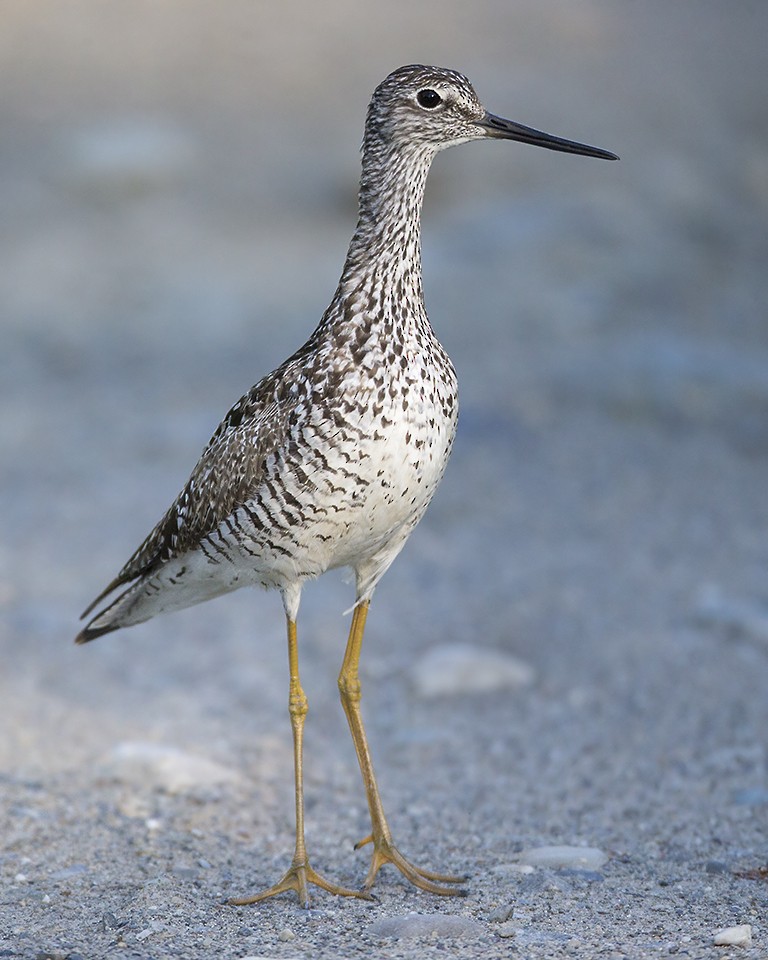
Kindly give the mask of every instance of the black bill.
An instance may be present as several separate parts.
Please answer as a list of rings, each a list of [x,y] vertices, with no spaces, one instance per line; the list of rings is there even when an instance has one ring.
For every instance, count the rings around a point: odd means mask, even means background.
[[[608,151],[581,143],[554,136],[509,120],[488,113],[478,122],[478,126],[485,130],[488,137],[513,140],[538,146],[557,151],[610,160],[619,160],[618,156]]]

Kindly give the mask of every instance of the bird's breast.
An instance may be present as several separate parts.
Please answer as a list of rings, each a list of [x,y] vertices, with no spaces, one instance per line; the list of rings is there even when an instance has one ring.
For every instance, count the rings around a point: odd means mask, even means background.
[[[355,550],[358,539],[365,540],[373,551],[376,545],[385,542],[404,526],[417,523],[431,499],[444,472],[455,433],[457,409],[455,383],[449,378],[438,381],[431,371],[411,362],[401,369],[401,376],[384,377],[367,393],[356,412],[358,436],[352,455],[356,476],[349,493],[357,513],[349,544],[342,547],[343,555]]]
[[[451,364],[442,354],[440,366],[416,353],[403,352],[406,362],[393,363],[390,356],[375,369],[350,371],[331,394],[319,395],[295,430],[289,445],[292,455],[272,464],[274,479],[271,486],[280,486],[283,500],[301,505],[301,519],[290,534],[301,541],[301,551],[321,568],[353,564],[377,551],[406,527],[412,527],[423,514],[443,474],[454,438],[457,414],[456,382]]]

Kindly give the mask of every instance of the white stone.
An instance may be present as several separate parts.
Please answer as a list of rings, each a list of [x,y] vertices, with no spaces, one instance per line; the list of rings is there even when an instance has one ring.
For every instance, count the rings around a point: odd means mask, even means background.
[[[598,848],[563,845],[554,845],[525,849],[517,857],[517,862],[531,866],[555,869],[568,868],[586,870],[597,870],[606,863],[609,858],[607,854]]]
[[[143,742],[123,742],[116,745],[105,758],[103,765],[107,774],[121,782],[136,783],[165,790],[170,793],[178,793],[197,787],[208,787],[236,781],[240,777],[236,772],[218,763],[167,745]]]
[[[416,662],[412,675],[417,691],[425,697],[466,693],[478,693],[504,689],[515,689],[531,684],[535,675],[531,666],[523,661],[499,650],[463,644],[446,644],[431,648]]]
[[[752,942],[752,928],[750,924],[743,924],[735,926],[723,928],[716,931],[713,937],[713,943],[718,946],[749,946]]]
[[[487,932],[485,925],[470,917],[435,913],[425,914],[410,913],[405,915],[387,917],[376,921],[368,928],[371,935],[382,938],[404,939],[429,937],[456,938],[480,936]]]
[[[534,867],[527,863],[515,862],[513,863],[503,863],[494,865],[491,869],[491,873],[502,876],[512,874],[528,875],[534,872]]]

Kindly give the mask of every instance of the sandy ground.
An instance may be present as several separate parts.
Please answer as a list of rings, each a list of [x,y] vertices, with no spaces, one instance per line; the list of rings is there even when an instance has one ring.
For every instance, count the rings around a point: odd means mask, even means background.
[[[0,957],[560,957],[767,957],[768,501],[768,117],[764,108],[768,8],[763,3],[441,2],[209,3],[6,0],[0,13],[0,450],[3,533],[0,539],[0,868]],[[466,900],[433,899],[383,870],[374,905],[317,895],[306,913],[289,896],[249,909],[222,902],[276,880],[291,856],[292,784],[282,612],[277,595],[242,593],[75,649],[78,613],[116,571],[174,496],[224,410],[309,334],[334,289],[353,222],[362,118],[371,89],[394,66],[418,60],[464,69],[491,111],[618,152],[616,165],[499,143],[467,146],[437,158],[424,213],[425,284],[430,314],[461,375],[462,419],[453,461],[433,507],[375,596],[364,655],[364,707],[386,806],[400,847],[422,863],[470,875]],[[360,884],[368,858],[351,847],[367,830],[364,798],[335,691],[351,588],[333,573],[306,590],[300,620],[303,678],[311,702],[306,745],[308,840],[314,864],[341,883]],[[478,658],[431,697],[423,687],[424,658],[448,653],[468,643]],[[521,851],[555,844],[594,848],[608,858],[530,867]],[[484,690],[482,664],[491,654],[528,669]],[[714,946],[716,930],[750,924],[751,945]]]

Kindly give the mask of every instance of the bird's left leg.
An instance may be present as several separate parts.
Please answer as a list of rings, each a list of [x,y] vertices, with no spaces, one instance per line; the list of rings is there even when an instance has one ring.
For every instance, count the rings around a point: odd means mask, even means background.
[[[232,905],[245,905],[255,903],[290,890],[296,891],[301,906],[309,908],[308,885],[313,884],[333,894],[371,899],[367,892],[351,890],[330,882],[312,868],[306,852],[304,830],[303,757],[303,737],[304,723],[308,708],[307,700],[299,679],[297,636],[295,620],[289,617],[287,621],[290,680],[289,695],[289,710],[293,735],[295,787],[295,816],[296,830],[295,849],[292,863],[280,881],[269,888],[255,894],[229,900]]]
[[[418,887],[434,894],[450,896],[465,895],[464,890],[445,884],[461,884],[468,878],[437,873],[417,867],[405,858],[395,847],[383,809],[360,710],[361,689],[359,678],[359,663],[369,602],[364,600],[355,607],[346,650],[338,680],[341,700],[349,725],[363,779],[372,825],[371,834],[356,845],[356,850],[369,842],[373,844],[371,864],[362,889],[364,893],[370,891],[380,868],[387,863],[393,863],[410,882]]]

